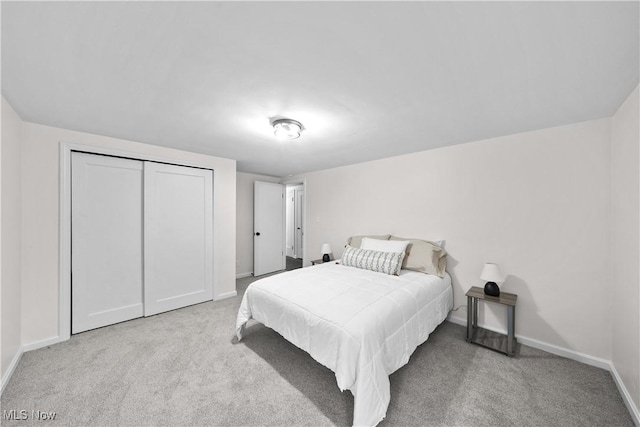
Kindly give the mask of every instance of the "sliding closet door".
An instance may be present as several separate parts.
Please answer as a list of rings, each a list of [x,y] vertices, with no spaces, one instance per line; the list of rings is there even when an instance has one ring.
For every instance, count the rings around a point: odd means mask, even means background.
[[[145,162],[144,175],[145,182],[144,203],[144,272],[145,278],[144,311],[146,316],[213,299],[212,190],[212,171],[150,162]]]
[[[72,334],[143,316],[142,219],[143,163],[139,161],[73,152],[72,158]]]

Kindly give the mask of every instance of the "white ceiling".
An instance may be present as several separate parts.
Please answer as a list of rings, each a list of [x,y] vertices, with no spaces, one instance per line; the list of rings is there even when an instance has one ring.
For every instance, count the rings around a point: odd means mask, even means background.
[[[284,176],[546,127],[611,116],[639,82],[639,2],[273,2],[2,2],[2,93],[24,120],[48,125],[236,159],[240,171]],[[269,120],[285,116],[302,122],[306,129],[298,140],[286,141],[275,139]]]

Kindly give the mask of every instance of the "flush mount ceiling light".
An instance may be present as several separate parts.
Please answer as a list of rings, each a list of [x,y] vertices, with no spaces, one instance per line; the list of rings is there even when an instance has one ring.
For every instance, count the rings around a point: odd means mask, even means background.
[[[274,134],[279,138],[295,139],[299,137],[301,132],[303,128],[301,123],[297,121],[290,119],[279,119],[272,122],[272,125],[274,129]]]

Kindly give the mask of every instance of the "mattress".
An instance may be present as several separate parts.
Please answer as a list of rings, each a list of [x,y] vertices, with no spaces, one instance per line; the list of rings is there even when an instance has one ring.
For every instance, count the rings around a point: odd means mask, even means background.
[[[276,331],[293,344],[309,353],[314,359],[334,372],[340,390],[350,390],[354,396],[354,411],[353,424],[359,426],[374,426],[385,417],[390,398],[389,375],[407,363],[412,353],[446,317],[453,304],[451,280],[447,273],[444,278],[403,269],[397,277],[331,262],[279,274],[256,281],[247,288],[238,313],[236,328],[238,339],[242,340],[245,323],[253,319]]]

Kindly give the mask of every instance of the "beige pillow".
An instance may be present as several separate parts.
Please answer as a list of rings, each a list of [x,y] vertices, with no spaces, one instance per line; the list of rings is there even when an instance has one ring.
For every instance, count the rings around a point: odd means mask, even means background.
[[[412,270],[443,277],[446,269],[446,260],[447,254],[445,250],[433,242],[419,239],[408,239],[394,236],[390,236],[390,240],[409,240],[410,242],[406,251],[407,254],[404,259],[402,269]]]
[[[364,235],[352,236],[348,238],[347,243],[347,244],[356,248],[360,248],[361,246],[362,239],[366,237],[368,238],[382,240],[389,240],[390,234],[385,234],[387,235]]]

